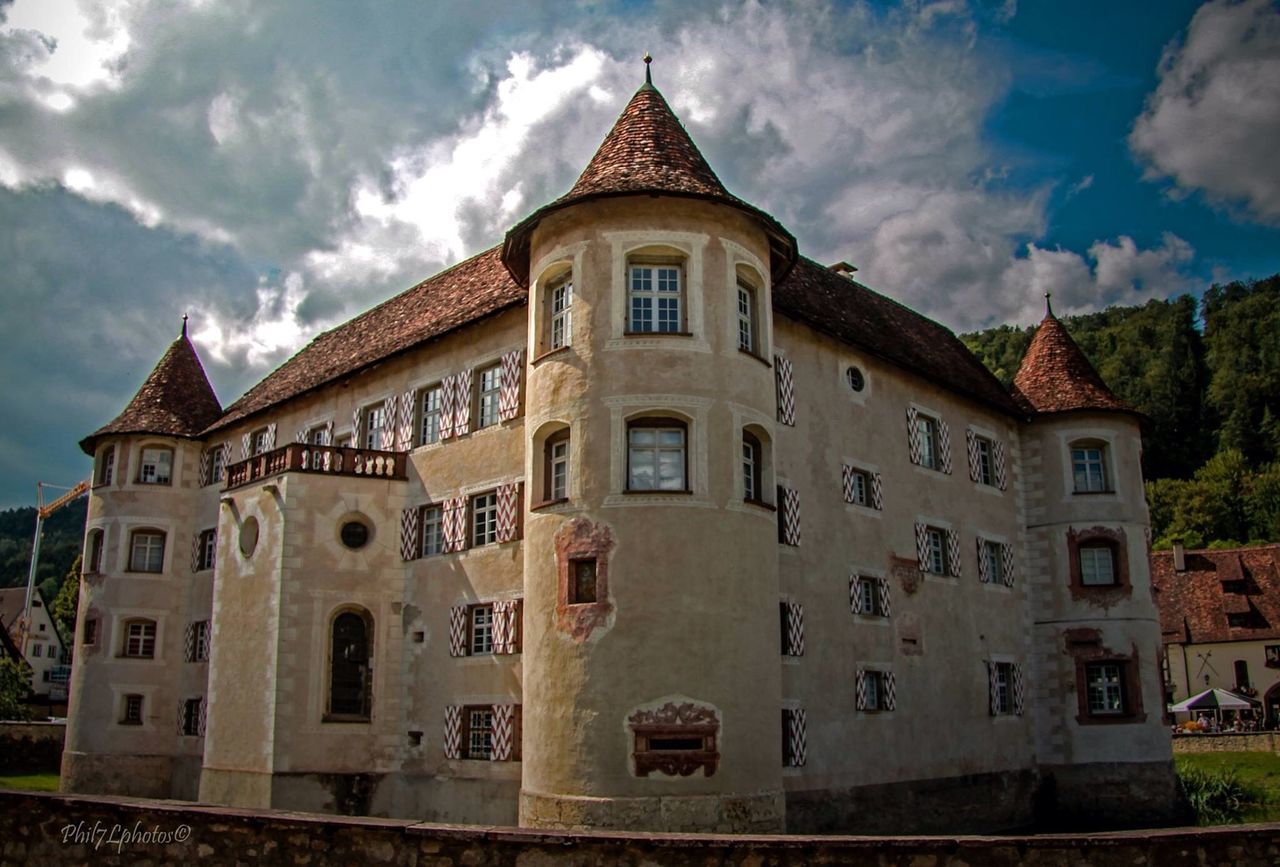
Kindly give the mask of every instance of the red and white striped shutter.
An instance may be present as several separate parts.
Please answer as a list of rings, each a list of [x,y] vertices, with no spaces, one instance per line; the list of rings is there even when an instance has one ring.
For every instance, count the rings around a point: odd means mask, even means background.
[[[461,545],[456,531],[455,512],[457,508],[457,498],[446,498],[442,503],[442,515],[441,528],[443,539],[443,553],[449,553],[461,550]]]
[[[988,676],[988,705],[989,715],[994,716],[998,715],[998,689],[997,666],[995,662],[988,660],[986,664]]]
[[[196,660],[196,630],[195,623],[188,623],[186,627],[185,636],[185,662],[193,662]]]
[[[363,447],[361,426],[362,414],[362,409],[359,407],[355,407],[352,413],[352,447],[359,448]]]
[[[516,618],[517,610],[517,602],[513,600],[498,600],[493,603],[493,653],[497,655],[514,654],[517,649],[516,644],[517,622]]]
[[[906,411],[908,430],[908,439],[910,462],[916,465],[920,465],[922,460],[922,450],[918,420],[918,411],[913,407],[909,406]]]
[[[519,483],[511,483],[498,486],[496,490],[496,540],[500,543],[510,542],[518,538],[518,519]]]
[[[449,651],[451,657],[460,657],[466,655],[467,615],[468,611],[466,606],[452,606],[449,612]]]
[[[441,412],[439,422],[439,438],[441,442],[454,437],[456,393],[456,376],[448,376],[441,381]]]
[[[228,441],[222,444],[223,456],[223,480],[225,483],[226,475],[226,469],[231,463],[233,447],[231,441]]]
[[[793,488],[784,487],[782,504],[783,512],[783,543],[792,546],[799,546],[801,538],[800,517],[800,505],[798,491]]]
[[[867,685],[866,683],[867,677],[865,669],[858,669],[856,673],[855,686],[855,705],[857,710],[866,710],[868,697],[867,692]]]
[[[844,501],[847,503],[855,503],[854,472],[853,467],[848,464],[843,464],[842,469],[842,484]]]
[[[793,367],[790,360],[781,355],[775,355],[776,388],[778,409],[778,419],[783,425],[794,426],[796,422],[796,402]]]
[[[399,415],[399,396],[393,393],[386,398],[383,403],[382,430],[380,434],[379,450],[386,451],[394,451],[396,447],[395,440]]]
[[[896,680],[893,672],[882,672],[883,696],[883,708],[888,711],[892,711],[896,709]]]
[[[191,551],[191,572],[195,573],[199,571],[201,549],[200,538],[201,534],[198,530],[193,535]]]
[[[524,349],[518,349],[504,354],[501,359],[501,381],[499,399],[499,420],[504,421],[514,419],[519,415],[520,405],[520,391],[521,377],[523,370]]]
[[[961,577],[962,573],[962,568],[960,558],[960,544],[958,531],[949,528],[946,532],[947,539],[949,574],[953,577]]]
[[[473,381],[473,369],[465,369],[456,375],[455,384],[456,393],[455,398],[455,435],[460,436],[470,433],[471,423],[471,400]]]
[[[278,426],[276,422],[268,423],[267,430],[267,437],[266,450],[270,450],[275,449],[277,432]]]
[[[998,441],[993,443],[993,459],[994,469],[997,487],[1002,491],[1007,489],[1007,468],[1005,447],[1003,442]]]
[[[513,757],[515,733],[515,706],[508,704],[496,704],[492,706],[493,716],[493,724],[492,747],[490,757],[491,761],[511,761]]]
[[[855,574],[851,574],[849,578],[849,586],[850,608],[852,614],[859,614],[870,613],[863,610],[863,598],[860,589],[860,578]]]
[[[804,709],[796,708],[789,711],[787,718],[788,729],[787,734],[792,767],[801,767],[805,765],[807,760],[807,726],[806,713]]]
[[[403,393],[401,397],[399,423],[397,427],[397,439],[396,450],[401,451],[408,451],[412,449],[412,439],[416,405],[416,395],[414,391],[410,390]]]
[[[980,482],[979,449],[978,438],[975,432],[969,427],[966,431],[966,441],[968,458],[969,474],[970,480],[974,482]]]
[[[1013,545],[1009,543],[1005,543],[1000,545],[1001,551],[1004,584],[1008,587],[1012,587],[1015,582],[1015,566],[1016,564]]]
[[[891,605],[890,586],[887,578],[876,578],[879,597],[881,613],[886,618],[890,617],[891,613]]]
[[[871,491],[872,507],[877,510],[883,510],[883,487],[880,473],[876,472],[871,474]]]
[[[198,710],[198,736],[204,737],[206,733],[207,719],[207,701],[205,697],[201,697],[199,701]]]
[[[445,719],[443,743],[445,758],[450,759],[461,759],[462,707],[455,705],[445,705]]]
[[[185,735],[185,700],[179,700],[177,706],[177,716],[176,733],[180,736]]]
[[[210,480],[212,451],[206,450],[201,453],[199,476],[199,486],[203,487],[210,484]]]
[[[247,432],[242,435],[241,447],[241,459],[244,460],[248,459],[251,455],[251,433]]]
[[[1025,708],[1025,689],[1023,673],[1023,666],[1019,663],[1014,663],[1012,667],[1013,683],[1013,705],[1014,713],[1019,716],[1023,715]]]
[[[197,638],[197,660],[209,661],[211,653],[211,643],[212,621],[204,621],[205,625],[203,631],[198,633]]]
[[[308,434],[308,429],[304,426],[298,428],[295,433],[295,443],[301,444],[307,442]]]
[[[452,502],[453,528],[453,551],[462,551],[468,547],[469,536],[467,522],[467,497],[459,496],[445,502]]]
[[[409,561],[415,559],[420,551],[419,538],[419,509],[415,507],[402,509],[400,529],[400,553],[403,561]]]
[[[334,444],[334,420],[329,420],[326,424],[324,438],[324,445],[331,446]]]
[[[989,583],[991,580],[990,572],[985,549],[985,540],[981,537],[976,537],[976,549],[979,579],[980,583]]]
[[[951,448],[950,441],[949,426],[945,420],[938,419],[938,441],[940,453],[940,466],[943,473],[950,474],[952,470]]]
[[[928,571],[930,563],[929,550],[928,530],[926,525],[918,522],[915,525],[916,548],[920,571]]]
[[[804,655],[804,631],[803,604],[789,601],[786,605],[787,623],[788,651],[787,655],[799,657]]]

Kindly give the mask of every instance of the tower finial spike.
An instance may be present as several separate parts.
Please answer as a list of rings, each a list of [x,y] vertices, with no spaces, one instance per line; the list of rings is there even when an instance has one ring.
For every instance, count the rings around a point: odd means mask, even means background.
[[[182,317],[182,323],[181,336],[186,337],[187,335],[187,329],[188,315],[184,313]]]
[[[1046,314],[1050,317],[1054,317],[1054,313],[1052,308],[1051,301],[1052,292],[1046,292],[1044,295],[1046,302]]]
[[[643,58],[643,61],[646,66],[645,74],[646,78],[646,84],[652,85],[651,72],[651,64],[653,59],[650,53],[646,52]]]

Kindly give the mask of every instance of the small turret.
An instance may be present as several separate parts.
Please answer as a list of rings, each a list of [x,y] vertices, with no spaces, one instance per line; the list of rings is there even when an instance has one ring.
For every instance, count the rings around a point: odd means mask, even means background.
[[[1136,412],[1112,392],[1054,314],[1046,294],[1046,312],[1022,361],[1013,384],[1013,395],[1023,409],[1032,414],[1078,411],[1109,411]]]

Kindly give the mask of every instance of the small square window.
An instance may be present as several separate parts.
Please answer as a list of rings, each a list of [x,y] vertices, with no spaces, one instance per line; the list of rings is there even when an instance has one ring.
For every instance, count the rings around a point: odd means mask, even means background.
[[[123,725],[141,725],[143,721],[143,696],[136,694],[129,694],[124,696],[122,715],[120,722]]]
[[[1126,665],[1122,662],[1088,663],[1085,668],[1088,713],[1092,716],[1113,716],[1127,713],[1126,693],[1124,679]]]
[[[149,659],[154,657],[156,638],[156,622],[149,620],[131,620],[124,623],[124,642],[121,652],[122,656],[128,658],[144,658]]]
[[[135,531],[131,536],[130,559],[129,570],[135,572],[161,573],[163,569],[165,538],[163,533],[151,531]]]
[[[678,264],[634,264],[629,267],[628,290],[628,316],[627,331],[635,333],[680,333],[683,327],[682,298],[682,270]]]
[[[1105,446],[1099,445],[1080,445],[1071,447],[1071,455],[1074,490],[1077,493],[1101,493],[1109,491],[1106,465],[1106,453]]]
[[[142,448],[138,481],[143,484],[167,485],[171,483],[172,473],[173,451],[167,448]]]
[[[1085,586],[1111,586],[1116,584],[1114,553],[1113,548],[1109,545],[1081,545],[1078,551],[1081,583]]]
[[[587,559],[576,559],[570,561],[569,604],[584,604],[597,602],[597,561],[594,557]]]

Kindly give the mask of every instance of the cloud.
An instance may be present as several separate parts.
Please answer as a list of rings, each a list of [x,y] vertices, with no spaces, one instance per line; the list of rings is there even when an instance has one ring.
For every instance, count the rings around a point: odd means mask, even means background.
[[[1175,195],[1200,190],[1212,201],[1242,205],[1252,219],[1272,224],[1280,223],[1280,167],[1275,158],[1276,141],[1280,141],[1280,9],[1270,0],[1247,0],[1239,3],[1216,0],[1201,7],[1194,16],[1182,42],[1167,46],[1159,67],[1160,83],[1135,123],[1129,139],[1130,147],[1147,165],[1147,178],[1170,177]]]
[[[1066,193],[1066,198],[1070,199],[1093,186],[1095,178],[1093,173],[1085,176],[1069,187]]]

